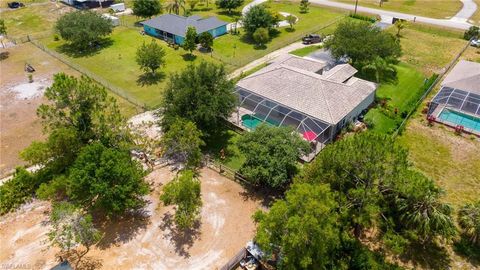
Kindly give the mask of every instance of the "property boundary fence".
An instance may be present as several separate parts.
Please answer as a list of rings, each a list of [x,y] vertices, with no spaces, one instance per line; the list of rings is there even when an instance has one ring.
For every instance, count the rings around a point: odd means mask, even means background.
[[[418,100],[396,130],[393,134],[393,137],[396,138],[404,129],[406,125],[406,124],[411,117],[417,110],[420,105],[424,100],[443,78],[453,66],[454,66],[461,56],[468,48],[470,46],[471,40],[466,44],[466,45],[457,55],[444,69],[437,77],[433,83],[426,90]]]
[[[211,52],[211,58],[218,60],[226,65],[229,65],[237,68],[242,67],[246,65],[254,60],[258,59],[267,54],[274,51],[284,47],[295,42],[299,40],[307,33],[316,33],[328,27],[333,25],[341,20],[345,19],[348,15],[342,15],[335,18],[329,22],[323,25],[316,25],[304,31],[299,32],[291,36],[283,42],[275,45],[269,45],[266,50],[261,50],[257,52],[241,58],[236,58],[224,56],[219,54],[214,51]]]
[[[71,68],[90,78],[104,87],[109,89],[110,91],[123,98],[130,103],[140,108],[144,111],[148,110],[147,104],[143,104],[133,97],[120,87],[113,85],[104,79],[99,76],[76,64],[69,60],[65,57],[58,53],[46,47],[35,39],[28,40],[35,46],[48,54],[62,62],[67,65]]]
[[[251,184],[243,175],[239,173],[234,169],[227,166],[209,157],[207,159],[207,167],[216,171],[217,172],[230,179],[240,183],[243,184],[251,185]]]
[[[245,248],[242,248],[239,252],[228,261],[225,265],[220,268],[220,270],[232,270],[236,268],[239,264],[242,259],[246,256],[246,252]]]

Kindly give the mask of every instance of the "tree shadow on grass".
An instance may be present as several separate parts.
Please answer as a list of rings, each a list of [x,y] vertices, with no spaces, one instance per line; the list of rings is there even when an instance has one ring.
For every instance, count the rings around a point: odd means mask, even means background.
[[[165,237],[165,239],[173,243],[175,248],[175,252],[179,255],[185,258],[189,258],[190,254],[188,251],[193,245],[196,240],[200,238],[201,230],[200,232],[201,222],[199,219],[195,221],[194,225],[190,228],[185,229],[181,229],[176,226],[174,222],[174,215],[168,212],[165,214],[159,227],[162,231],[169,232]]]
[[[221,11],[217,12],[218,15],[222,15],[230,17],[240,17],[242,16],[242,12],[239,10],[233,10],[229,13],[228,11]]]
[[[462,235],[460,239],[461,240],[456,241],[453,246],[453,251],[454,249],[455,253],[464,258],[469,262],[475,266],[478,267],[480,266],[480,246],[476,246],[468,240],[470,239],[464,235]]]
[[[164,72],[156,72],[154,73],[148,72],[139,76],[136,82],[137,82],[138,85],[143,86],[148,86],[156,84],[162,81],[166,78],[166,76]]]
[[[428,269],[439,269],[437,270],[449,269],[450,267],[451,260],[447,251],[444,247],[437,245],[439,244],[432,243],[423,245],[419,243],[412,243],[409,247],[407,253],[400,258],[405,261],[411,261],[415,267],[419,265],[421,268]]]
[[[121,218],[115,218],[110,220],[106,219],[100,214],[95,214],[99,216],[94,218],[94,220],[97,220],[96,228],[103,234],[103,238],[97,245],[98,248],[103,249],[109,248],[109,247],[118,243],[126,243],[136,237],[139,232],[143,230],[151,223],[150,218],[149,212],[142,209],[140,210],[132,211],[123,215]]]
[[[183,60],[186,61],[190,61],[190,62],[195,60],[197,57],[196,55],[188,53],[186,53],[182,55]]]
[[[102,49],[104,49],[113,45],[113,40],[110,38],[104,38],[92,44],[86,49],[80,49],[76,46],[70,43],[66,43],[59,46],[57,50],[61,53],[65,54],[71,57],[77,58],[82,57],[92,56],[99,53]]]
[[[288,27],[284,30],[287,32],[292,33],[296,31],[296,29],[294,28]]]

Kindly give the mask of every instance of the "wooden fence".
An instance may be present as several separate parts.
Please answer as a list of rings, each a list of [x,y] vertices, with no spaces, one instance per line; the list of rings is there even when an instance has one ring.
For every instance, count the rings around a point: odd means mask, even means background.
[[[239,265],[240,261],[246,256],[246,252],[245,248],[242,248],[239,252],[228,261],[224,266],[219,269],[222,270],[231,270],[236,269]]]

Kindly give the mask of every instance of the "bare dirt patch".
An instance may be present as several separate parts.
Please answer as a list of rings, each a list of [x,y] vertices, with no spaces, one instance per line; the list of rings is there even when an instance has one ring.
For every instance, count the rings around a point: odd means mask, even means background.
[[[8,52],[8,57],[0,61],[0,123],[1,127],[0,134],[0,176],[4,176],[17,166],[25,164],[19,157],[19,152],[30,144],[33,140],[41,140],[44,138],[40,122],[36,115],[36,109],[40,104],[45,102],[43,95],[45,88],[51,85],[52,78],[53,74],[60,72],[77,75],[74,71],[64,64],[30,44],[26,43],[7,50],[1,50],[1,52]],[[29,83],[28,74],[23,70],[26,63],[30,64],[37,70],[32,74],[33,78],[33,83]]]
[[[211,269],[219,269],[253,237],[255,227],[251,217],[259,206],[259,202],[245,196],[245,190],[238,184],[209,169],[201,170],[202,199],[203,203],[201,218],[196,227],[189,231],[179,232],[173,225],[174,208],[164,207],[158,199],[162,186],[173,178],[175,174],[168,166],[154,171],[146,178],[152,185],[154,191],[146,198],[150,201],[142,213],[104,226],[105,236],[101,243],[88,254],[89,260],[96,261],[98,269]],[[0,223],[0,264],[18,263],[32,264],[45,261],[45,268],[55,264],[56,249],[48,249],[45,243],[48,226],[45,222],[47,218],[49,204],[45,202],[35,201],[22,210],[6,215]]]

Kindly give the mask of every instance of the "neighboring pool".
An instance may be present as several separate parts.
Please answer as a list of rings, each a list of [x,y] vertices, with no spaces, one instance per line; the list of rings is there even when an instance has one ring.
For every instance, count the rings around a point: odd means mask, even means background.
[[[242,120],[242,125],[249,129],[253,130],[259,125],[263,123],[264,123],[275,126],[279,126],[279,124],[278,122],[271,119],[266,119],[268,120],[264,122],[258,118],[253,115],[248,114],[241,116]]]
[[[447,121],[456,125],[460,125],[466,128],[474,130],[478,132],[480,132],[480,118],[465,114],[455,111],[447,109],[443,109],[438,118],[443,121]]]

